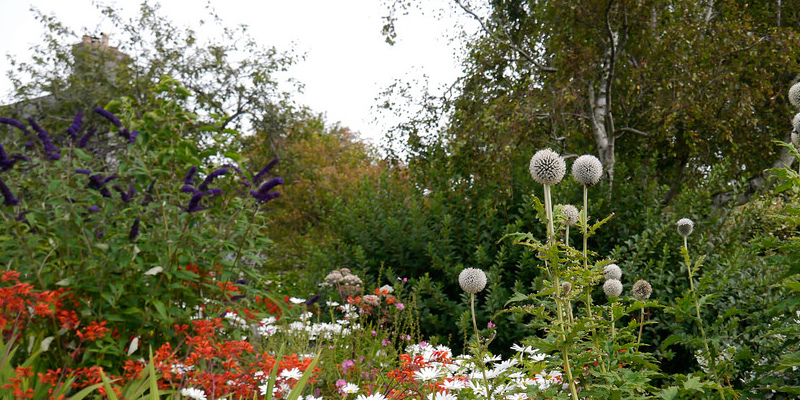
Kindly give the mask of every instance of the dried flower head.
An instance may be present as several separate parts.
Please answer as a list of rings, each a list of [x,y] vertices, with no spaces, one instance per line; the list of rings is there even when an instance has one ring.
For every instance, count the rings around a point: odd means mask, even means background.
[[[791,141],[793,145],[794,145],[796,149],[800,150],[800,136],[799,138],[800,132],[796,131],[793,131],[791,134]]]
[[[563,282],[562,285],[562,291],[564,296],[566,296],[571,292],[572,288],[572,286],[570,282]]]
[[[374,295],[366,295],[362,297],[362,301],[368,305],[376,307],[380,306],[380,300],[378,296]]]
[[[582,155],[573,163],[572,170],[573,177],[579,184],[587,186],[592,186],[598,183],[602,175],[603,169],[602,164],[598,158],[592,155]]]
[[[796,107],[800,107],[800,82],[798,82],[791,86],[789,90],[789,94],[788,95],[790,103]]]
[[[579,211],[575,206],[571,205],[563,205],[562,208],[562,213],[566,218],[569,225],[574,225],[578,222],[579,218]]]
[[[603,289],[605,293],[608,297],[619,297],[622,292],[623,287],[621,282],[616,279],[609,279],[603,284]]]
[[[604,267],[603,276],[608,280],[617,280],[621,279],[622,273],[620,267],[616,264],[609,264]]]
[[[487,282],[487,278],[485,274],[482,270],[475,268],[467,268],[462,270],[459,276],[459,283],[462,289],[463,290],[468,293],[473,294],[477,293],[484,289]]]
[[[631,290],[634,297],[639,300],[644,300],[649,298],[652,293],[652,288],[650,284],[645,280],[638,280],[633,286]]]
[[[561,181],[566,171],[566,164],[562,157],[557,153],[548,148],[537,151],[531,159],[529,169],[535,182],[545,185],[555,185]]]
[[[677,223],[677,228],[678,232],[681,236],[686,237],[691,234],[693,230],[694,224],[692,220],[687,218],[681,218]]]

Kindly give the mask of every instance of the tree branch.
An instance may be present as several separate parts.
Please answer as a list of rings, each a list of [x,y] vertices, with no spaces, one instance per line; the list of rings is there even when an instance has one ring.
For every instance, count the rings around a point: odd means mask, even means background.
[[[510,36],[500,24],[500,27],[508,38],[509,39],[504,40],[494,33],[475,12],[470,9],[459,0],[454,0],[457,5],[465,12],[474,18],[480,25],[482,30],[491,37],[498,41],[504,42],[521,55],[526,60],[537,67],[540,70],[544,72],[557,72],[557,68],[542,65],[537,61],[535,57],[514,43],[510,38]]]

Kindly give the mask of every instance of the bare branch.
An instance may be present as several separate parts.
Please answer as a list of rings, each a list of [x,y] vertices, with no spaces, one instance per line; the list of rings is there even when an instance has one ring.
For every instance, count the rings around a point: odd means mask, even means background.
[[[500,27],[508,38],[504,40],[494,33],[475,12],[463,4],[461,0],[454,0],[457,5],[465,12],[474,18],[480,25],[482,30],[490,36],[494,38],[495,40],[503,42],[507,44],[513,49],[523,56],[523,58],[534,65],[540,70],[544,72],[557,72],[557,68],[542,65],[537,61],[535,57],[517,45],[510,39],[510,35],[504,30],[502,26]]]
[[[621,137],[625,132],[629,132],[642,136],[646,137],[650,137],[653,136],[649,133],[632,128],[628,127],[624,127],[617,130],[619,132],[623,132],[618,135],[615,136],[615,139]]]

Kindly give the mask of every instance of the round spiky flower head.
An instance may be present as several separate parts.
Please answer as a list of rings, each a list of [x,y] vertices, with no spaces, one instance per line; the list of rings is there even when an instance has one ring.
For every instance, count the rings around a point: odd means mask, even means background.
[[[789,99],[790,103],[796,107],[800,107],[800,82],[798,82],[791,86],[789,90]]]
[[[473,294],[477,293],[484,289],[487,282],[487,278],[485,274],[482,270],[474,268],[467,268],[462,270],[459,276],[459,283],[462,289],[463,290],[468,293]]]
[[[563,281],[562,286],[563,295],[566,296],[571,292],[572,288],[572,286],[570,282],[564,282]]]
[[[793,129],[793,132],[800,132],[800,113],[796,113],[792,120]]]
[[[566,218],[569,225],[574,225],[578,222],[579,218],[579,211],[575,206],[571,205],[562,205],[562,213]]]
[[[644,300],[649,298],[652,293],[652,288],[650,284],[645,280],[638,280],[633,286],[631,290],[634,297],[639,300]]]
[[[566,170],[566,164],[562,157],[551,149],[547,148],[542,150],[537,151],[531,159],[529,169],[535,182],[545,185],[554,185],[560,182],[565,174]]]
[[[681,218],[677,223],[677,228],[678,232],[681,236],[686,237],[691,234],[693,230],[694,224],[692,220],[687,218]]]
[[[608,280],[617,280],[621,279],[622,272],[619,266],[615,264],[609,264],[604,267],[603,276]]]
[[[608,297],[619,297],[622,292],[623,288],[622,284],[619,280],[615,279],[609,279],[603,284],[603,289],[605,293]]]
[[[592,186],[598,183],[602,175],[602,164],[597,157],[590,155],[582,155],[573,163],[572,170],[573,177],[579,184],[587,186]]]

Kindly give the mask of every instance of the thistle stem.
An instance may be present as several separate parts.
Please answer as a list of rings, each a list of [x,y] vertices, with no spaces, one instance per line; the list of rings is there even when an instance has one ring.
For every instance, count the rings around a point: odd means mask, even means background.
[[[473,326],[475,333],[477,354],[478,358],[477,363],[480,366],[484,381],[486,386],[487,396],[491,396],[491,392],[488,380],[486,376],[486,369],[483,360],[483,348],[480,342],[480,338],[477,326],[476,319],[475,309],[474,305],[475,301],[475,294],[471,292],[470,297],[471,314],[472,318]]]
[[[545,204],[545,208],[547,221],[547,231],[548,243],[554,238],[553,213],[552,208],[551,189],[550,185],[543,185],[544,189]]]

